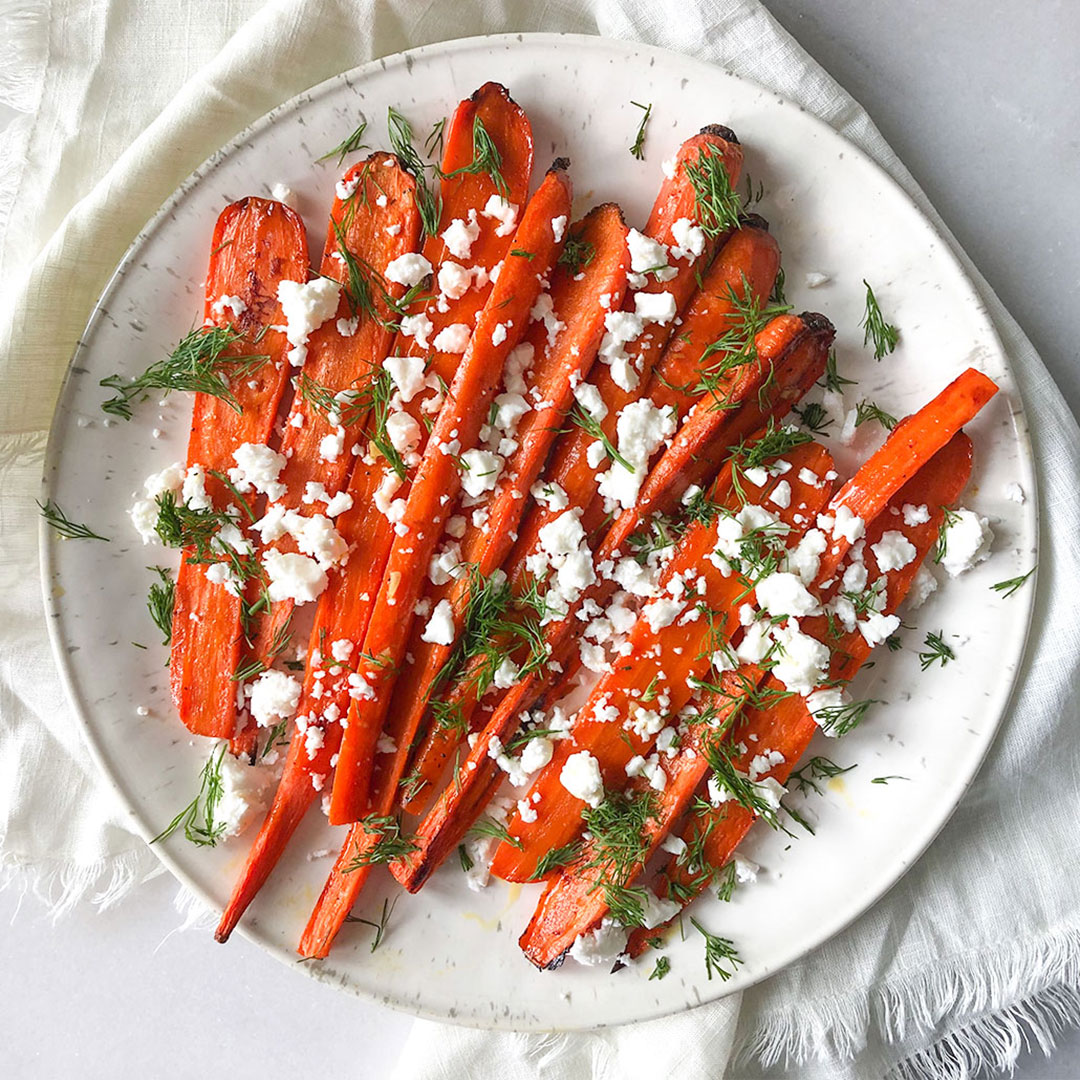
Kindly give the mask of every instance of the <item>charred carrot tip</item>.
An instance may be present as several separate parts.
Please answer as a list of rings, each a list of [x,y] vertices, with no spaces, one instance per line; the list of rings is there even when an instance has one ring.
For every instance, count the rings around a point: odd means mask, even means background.
[[[799,317],[809,331],[817,333],[823,332],[835,336],[835,328],[831,320],[821,313],[811,312],[804,312]]]
[[[770,232],[770,226],[767,220],[759,214],[753,213],[749,213],[740,216],[739,223],[741,228],[755,228],[766,232]]]
[[[740,142],[733,130],[725,125],[717,124],[710,124],[701,128],[699,134],[704,135],[714,135],[736,145],[740,145]]]

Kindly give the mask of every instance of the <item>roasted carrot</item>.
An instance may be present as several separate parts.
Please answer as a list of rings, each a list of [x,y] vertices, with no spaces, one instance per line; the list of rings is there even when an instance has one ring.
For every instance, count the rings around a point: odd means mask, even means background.
[[[294,212],[277,202],[248,197],[228,206],[219,217],[213,235],[205,292],[205,318],[211,325],[235,327],[244,337],[231,345],[231,355],[265,354],[266,362],[237,379],[231,388],[240,411],[221,398],[201,393],[196,395],[188,449],[188,465],[205,469],[205,490],[214,507],[221,510],[236,502],[234,496],[210,471],[225,475],[234,464],[233,451],[246,442],[263,443],[269,438],[290,372],[285,335],[272,327],[283,322],[276,292],[280,280],[306,281],[308,269],[304,224]],[[193,733],[229,739],[234,731],[236,686],[231,680],[239,659],[241,643],[238,631],[243,601],[206,577],[206,567],[188,561],[193,552],[185,550],[177,577],[170,666],[172,696],[181,720]]]
[[[336,520],[337,529],[350,546],[350,556],[341,573],[333,575],[319,600],[297,715],[307,718],[295,731],[280,785],[219,926],[217,940],[224,941],[271,872],[300,820],[323,787],[342,736],[338,718],[347,714],[352,695],[364,692],[358,679],[348,680],[365,634],[393,539],[393,525],[376,506],[389,467],[381,459],[365,454],[353,468],[349,490],[353,506]],[[528,119],[502,86],[489,82],[458,107],[447,132],[440,185],[441,217],[437,233],[427,238],[422,253],[434,268],[446,262],[448,249],[442,234],[456,221],[470,222],[497,192],[495,179],[487,172],[460,172],[474,159],[477,122],[490,134],[499,153],[507,200],[514,204],[524,202],[532,166],[532,140]],[[470,325],[491,289],[486,272],[461,296],[438,303],[434,297],[420,298],[410,307],[410,314],[424,316],[432,324],[431,334],[458,321]],[[458,255],[457,262],[465,272],[493,267],[509,248],[511,236],[499,236],[494,226],[481,228],[468,256]],[[314,661],[337,640],[348,653],[340,674],[326,678],[326,670]],[[394,354],[425,354],[415,338],[398,337]],[[437,353],[431,360],[438,370],[451,373],[460,355]],[[407,405],[417,416],[424,396],[419,394]],[[372,435],[373,417],[369,417],[365,432]],[[322,734],[308,737],[308,727]]]
[[[884,614],[893,614],[905,598],[916,573],[937,539],[946,507],[956,501],[970,477],[972,449],[970,439],[961,431],[930,459],[893,498],[889,505],[899,510],[905,503],[928,506],[929,521],[911,526],[894,514],[880,513],[868,528],[866,549],[867,587],[885,577]],[[682,838],[703,855],[704,866],[690,868],[685,859],[671,858],[656,881],[656,894],[685,905],[692,901],[724,865],[755,820],[752,811],[733,800],[693,815],[680,831]],[[732,765],[746,773],[754,751],[766,747],[783,755],[783,760],[766,774],[783,785],[819,729],[800,696],[782,699],[769,708],[747,707],[737,723],[733,737],[756,749],[747,755],[733,754]],[[587,908],[579,904],[581,881],[568,874],[547,889],[521,942],[529,957],[541,967],[551,963],[574,940],[553,927],[568,915],[567,927],[590,928],[604,915],[590,901]],[[643,866],[662,836],[682,816],[707,769],[682,754],[666,766],[670,778],[651,828],[657,834],[640,862]],[[806,621],[806,630],[832,642],[831,679],[845,683],[853,678],[872,651],[862,634],[855,630],[832,641],[823,619]],[[904,567],[882,576],[871,549],[886,529],[900,529],[916,549],[916,557]],[[637,928],[629,936],[627,952],[638,956],[662,930]],[[577,913],[572,913],[568,904],[578,904]]]
[[[746,335],[746,307],[758,308],[771,289],[779,266],[779,250],[759,218],[730,238],[703,277],[701,286],[683,314],[678,336],[671,339],[652,377],[643,387],[658,405],[681,409],[705,393],[717,408],[693,427],[702,430],[714,423],[732,423],[731,404],[751,398],[751,387],[758,389],[766,367],[750,361],[778,359],[791,343],[789,337],[799,326],[794,317],[774,324],[739,363],[713,373],[708,358],[717,343]],[[412,783],[403,804],[409,812],[418,812],[433,792],[435,783],[458,745],[475,706],[476,672],[467,670],[444,694],[445,706],[455,720],[453,728],[433,722],[412,766]],[[596,474],[579,455],[580,448],[566,458],[577,462],[572,471],[549,468],[541,485],[565,492],[569,504],[589,506],[596,497]],[[556,517],[558,512],[535,506],[528,514],[517,541],[503,568],[519,591],[524,587],[525,560],[535,551],[540,529]],[[641,492],[650,499],[646,513],[657,509],[656,500],[667,488],[650,474]],[[731,442],[751,433],[760,425],[755,419],[742,423],[750,408],[739,409],[739,430],[732,429]],[[707,462],[700,445],[686,445],[684,452]],[[775,389],[792,385],[786,373],[777,373]],[[577,444],[585,432],[579,428],[563,437]],[[686,483],[670,494],[676,499],[694,478],[688,474]],[[628,509],[620,520],[620,529],[630,524]],[[582,520],[591,520],[595,515],[587,509]],[[726,446],[723,440],[713,439],[715,446]],[[665,474],[672,457],[665,455]],[[704,476],[704,466],[693,470]],[[508,652],[515,643],[506,641]],[[617,549],[618,539],[608,549]]]
[[[522,881],[532,877],[544,852],[565,846],[581,828],[584,803],[565,788],[559,775],[569,756],[587,750],[599,764],[605,789],[616,790],[625,782],[625,766],[635,755],[648,756],[659,728],[655,725],[661,714],[675,716],[690,699],[694,687],[709,679],[714,654],[727,648],[739,625],[738,605],[753,598],[745,578],[717,569],[707,558],[716,546],[719,516],[737,513],[744,501],[771,506],[768,499],[778,484],[784,483],[790,492],[790,504],[775,511],[789,529],[784,544],[792,548],[828,500],[829,484],[809,483],[799,475],[804,469],[821,478],[833,467],[830,456],[813,443],[797,447],[783,456],[792,468],[782,477],[771,477],[762,489],[741,478],[735,487],[730,464],[717,479],[718,517],[707,524],[695,523],[681,540],[661,580],[661,588],[675,575],[696,577],[698,591],[691,603],[684,604],[693,618],[653,629],[648,604],[630,632],[631,652],[618,660],[612,672],[602,675],[576,719],[569,738],[557,743],[550,763],[540,772],[525,797],[543,807],[529,822],[518,812],[507,825],[509,838],[497,848],[491,865],[492,873],[507,880]],[[641,701],[660,703],[646,708]]]
[[[555,220],[569,218],[571,195],[565,160],[558,160],[527,205],[514,237],[515,248],[533,256],[509,256],[482,312],[434,426],[407,501],[365,639],[360,674],[372,689],[372,696],[352,703],[336,770],[330,808],[330,822],[343,825],[359,820],[366,812],[373,753],[408,639],[410,621],[430,559],[462,482],[455,454],[478,444],[480,430],[502,376],[505,359],[522,338],[528,317],[541,291],[541,281],[554,267],[564,244],[563,229],[555,227]]]
[[[445,599],[451,604],[455,626],[455,638],[459,638],[477,578],[486,579],[506,558],[535,481],[572,402],[574,386],[588,375],[603,333],[606,308],[619,305],[625,288],[629,260],[621,211],[614,204],[604,204],[569,229],[568,236],[592,253],[587,265],[560,263],[551,277],[552,326],[564,328],[551,335],[547,319],[533,322],[523,342],[534,358],[525,385],[495,400],[511,408],[527,407],[512,437],[519,446],[506,459],[497,489],[467,517],[458,541],[458,565],[471,570],[426,591],[425,602],[431,610]],[[372,812],[382,815],[388,789],[396,790],[404,772],[414,737],[437,683],[444,680],[455,646],[424,641],[422,621],[414,625],[403,671],[396,685],[386,733],[398,747],[394,755],[376,758]]]

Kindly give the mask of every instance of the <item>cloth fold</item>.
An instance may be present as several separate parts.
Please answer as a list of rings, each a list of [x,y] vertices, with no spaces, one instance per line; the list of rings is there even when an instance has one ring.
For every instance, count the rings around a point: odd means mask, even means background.
[[[1010,356],[1031,422],[1043,514],[1038,596],[1024,673],[1002,732],[971,790],[932,848],[892,891],[844,933],[760,986],[689,1013],[634,1026],[578,1035],[493,1035],[418,1021],[397,1072],[398,1078],[708,1076],[773,1074],[798,1061],[800,1077],[967,1076],[983,1065],[1007,1067],[1026,1037],[1048,1047],[1060,1026],[1080,1022],[1080,899],[1060,868],[1076,864],[1080,843],[1075,827],[1080,758],[1073,690],[1080,672],[1080,614],[1071,601],[1080,584],[1073,544],[1080,518],[1073,488],[1080,468],[1080,440],[1075,421],[1029,342],[964,255],[866,114],[753,0],[618,2],[614,0],[462,0],[453,4],[392,0],[237,0],[211,5],[163,0],[117,0],[91,5],[60,1],[0,2],[0,40],[19,42],[0,59],[0,102],[21,111],[0,142],[0,294],[8,298],[0,318],[0,733],[0,872],[47,897],[55,912],[84,899],[112,903],[158,867],[141,841],[125,831],[109,790],[93,774],[51,662],[37,582],[35,505],[46,432],[64,367],[97,296],[133,235],[186,174],[248,123],[287,98],[344,69],[406,47],[483,32],[554,30],[636,39],[702,57],[756,80],[818,115],[882,164],[940,229],[975,281]]]

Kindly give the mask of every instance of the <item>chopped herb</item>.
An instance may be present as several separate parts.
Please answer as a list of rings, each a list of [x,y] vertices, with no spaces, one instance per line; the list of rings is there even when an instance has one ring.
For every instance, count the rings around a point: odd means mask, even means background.
[[[413,135],[410,122],[400,113],[391,106],[388,110],[388,130],[391,146],[401,162],[414,176],[416,183],[414,198],[424,231],[429,236],[436,236],[442,213],[442,195],[435,186],[430,186],[425,172],[432,167],[424,163],[412,143]]]
[[[50,526],[61,536],[72,539],[92,539],[110,542],[109,538],[93,532],[87,525],[71,521],[57,503],[49,500],[44,504],[37,502],[41,515]]]
[[[864,346],[873,342],[875,361],[894,351],[899,335],[897,328],[885,320],[872,288],[864,278],[863,283],[866,289],[865,311],[859,326],[864,326]]]
[[[424,147],[426,156],[430,159],[437,156],[441,158],[444,145],[444,136],[446,121],[444,117],[435,122],[431,131],[425,141]]]
[[[899,651],[903,646],[902,640],[898,634],[895,633],[886,638],[885,643],[890,652],[894,652]]]
[[[649,981],[655,980],[661,980],[670,972],[670,961],[666,955],[657,958],[654,968],[649,977]]]
[[[879,699],[868,699],[819,709],[814,712],[814,718],[824,732],[834,736],[842,736],[857,727],[863,720],[870,706],[881,703]]]
[[[803,425],[814,434],[823,434],[833,422],[828,416],[823,405],[819,403],[813,402],[808,404],[801,410],[793,406],[792,411],[799,415]]]
[[[568,419],[582,429],[593,438],[601,442],[607,455],[627,470],[633,472],[633,468],[626,459],[620,454],[604,431],[600,422],[596,419],[577,402],[568,414]]]
[[[322,161],[337,155],[337,163],[339,167],[348,154],[367,148],[367,144],[362,142],[367,126],[367,121],[361,121],[357,128],[352,132],[340,143],[325,154],[315,160]]]
[[[168,569],[156,566],[147,568],[158,575],[159,581],[152,583],[149,589],[147,604],[152,620],[163,635],[162,645],[169,645],[172,637],[172,623],[175,598],[175,584]]]
[[[165,829],[151,840],[151,844],[168,838],[182,825],[187,840],[199,846],[214,846],[224,833],[226,822],[215,820],[215,814],[223,794],[222,767],[229,743],[222,741],[211,752],[200,773],[200,786],[197,794],[185,808],[181,810]]]
[[[546,851],[537,862],[535,869],[527,880],[532,881],[541,880],[553,871],[569,864],[580,856],[582,849],[581,841],[574,841],[564,846]]]
[[[691,917],[691,923],[705,939],[705,961],[708,978],[712,979],[714,972],[723,981],[730,979],[742,962],[737,953],[731,940],[714,935],[707,931],[695,918]]]
[[[485,816],[476,822],[469,831],[470,835],[493,838],[519,849],[523,847],[522,842],[510,834],[505,824]]]
[[[943,639],[943,631],[939,630],[937,633],[929,632],[926,636],[924,643],[928,651],[918,653],[922,672],[928,670],[935,662],[939,662],[943,668],[948,662],[957,659],[954,651]]]
[[[366,833],[365,838],[355,841],[355,855],[343,869],[347,874],[367,866],[390,862],[407,855],[418,849],[416,843],[402,832],[400,819],[388,815],[384,816],[372,815],[359,820]],[[371,837],[375,838],[373,843],[369,842]]]
[[[893,780],[905,780],[909,782],[910,778],[893,774],[892,776],[884,776],[873,778],[871,781],[872,784],[879,784],[884,785]]]
[[[856,385],[857,381],[843,377],[837,371],[837,358],[835,350],[830,350],[827,360],[825,373],[822,383],[825,389],[836,392],[841,393],[845,385]]]
[[[259,755],[260,760],[265,759],[271,750],[282,741],[288,726],[289,720],[286,718],[271,727],[268,733],[262,749]]]
[[[741,210],[739,195],[733,188],[722,156],[718,153],[707,153],[703,151],[695,161],[684,161],[683,167],[694,191],[698,224],[708,237],[714,238],[729,230],[738,227]]]
[[[731,902],[737,882],[737,870],[735,861],[732,858],[725,866],[721,872],[722,878],[717,887],[717,896],[720,901],[725,902]]]
[[[582,233],[577,233],[568,237],[558,258],[557,263],[566,267],[571,275],[575,275],[590,264],[595,256],[595,246],[590,242],[582,239]]]
[[[267,354],[225,355],[227,349],[242,339],[243,335],[230,326],[224,327],[198,327],[185,336],[166,359],[151,365],[138,377],[128,380],[119,375],[113,375],[101,380],[100,385],[117,391],[117,395],[101,404],[104,412],[127,419],[133,416],[132,404],[136,397],[151,389],[162,390],[166,395],[172,391],[186,391],[206,394],[222,399],[238,413],[243,410],[229,386],[229,379],[250,377],[270,359]]]
[[[1008,598],[1021,588],[1034,572],[1036,568],[1034,567],[1023,575],[993,584],[990,588]]]
[[[940,563],[947,553],[947,531],[960,520],[959,515],[953,508],[945,507],[943,511],[943,518],[933,550],[932,555],[934,563]]]
[[[350,914],[346,916],[346,922],[363,924],[374,928],[375,934],[370,949],[372,953],[379,947],[383,939],[391,916],[397,901],[397,897],[391,902],[388,898],[384,899],[380,916],[378,920],[374,921]]]
[[[883,410],[873,402],[864,399],[856,407],[856,428],[870,420],[875,420],[888,430],[892,430],[898,422],[896,418]]]
[[[536,253],[523,250],[523,249],[512,248],[510,251],[510,255],[525,258],[531,262],[535,257]]]
[[[643,147],[646,135],[646,129],[651,116],[652,104],[644,105],[632,100],[630,104],[644,111],[633,143],[630,148],[630,152],[635,159],[644,161],[644,154]]]
[[[457,850],[462,871],[466,873],[473,869],[475,864],[464,845],[459,845]]]
[[[792,772],[789,776],[788,782],[789,790],[804,792],[809,789],[820,795],[822,790],[816,781],[831,779],[854,769],[855,765],[841,767],[825,756],[815,756],[798,770]]]
[[[448,173],[441,173],[445,179],[451,179],[460,175],[486,173],[490,178],[499,194],[505,198],[509,193],[509,188],[501,173],[502,161],[501,153],[485,127],[479,115],[475,114],[473,126],[473,158],[471,162]]]
[[[723,790],[741,806],[763,820],[773,829],[781,827],[777,809],[771,802],[760,794],[758,785],[736,769],[733,763],[731,750],[720,739],[711,739],[704,746],[704,754],[717,786]]]

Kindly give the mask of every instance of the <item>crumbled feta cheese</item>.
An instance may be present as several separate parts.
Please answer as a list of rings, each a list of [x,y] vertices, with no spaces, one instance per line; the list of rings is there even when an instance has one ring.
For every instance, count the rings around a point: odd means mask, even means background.
[[[461,298],[469,289],[472,279],[472,274],[468,269],[451,260],[447,260],[440,265],[437,279],[440,293],[449,300],[456,300]]]
[[[471,331],[468,325],[461,323],[457,323],[444,327],[436,336],[432,346],[438,351],[446,353],[459,354],[463,353],[467,350],[471,336]]]
[[[518,206],[509,202],[498,194],[492,194],[489,198],[482,211],[485,217],[501,222],[495,229],[495,235],[502,237],[509,236],[514,231],[517,221]]]
[[[1018,504],[1024,504],[1026,496],[1023,488],[1018,483],[1012,482],[1005,487],[1005,497],[1009,500]]]
[[[286,334],[289,344],[293,346],[287,356],[293,366],[302,366],[306,357],[306,347],[310,334],[336,313],[340,296],[340,284],[330,278],[320,277],[306,283],[284,280],[278,283],[277,295],[286,323]]]
[[[609,916],[605,916],[598,927],[577,937],[569,950],[569,956],[578,963],[587,966],[611,966],[625,950],[628,931]]]
[[[395,450],[404,456],[417,448],[421,439],[421,430],[418,421],[406,411],[392,413],[386,420],[385,425],[386,434]]]
[[[287,463],[285,456],[260,443],[243,443],[232,453],[237,466],[228,470],[230,480],[242,494],[255,490],[266,495],[272,501],[279,499],[286,493],[286,487],[278,481],[278,476]]]
[[[563,765],[560,774],[560,783],[573,796],[585,802],[593,808],[599,807],[604,798],[604,790],[602,777],[597,759],[587,751],[580,751],[569,756]]]
[[[993,533],[986,518],[966,509],[960,509],[951,513],[951,522],[944,526],[944,554],[940,563],[949,575],[955,577],[988,558],[993,540]]]
[[[425,349],[429,347],[429,336],[434,328],[434,324],[427,314],[421,312],[416,314],[406,315],[400,320],[399,331],[403,337],[411,337],[416,343],[419,348]]]
[[[444,599],[437,604],[422,633],[421,639],[426,642],[446,646],[454,644],[455,630],[453,615],[453,610],[449,601]]]
[[[206,474],[203,466],[197,463],[190,466],[185,473],[181,492],[183,503],[192,510],[205,510],[212,509],[212,502],[205,488]]]
[[[902,532],[895,530],[890,530],[883,533],[879,541],[871,546],[879,570],[884,573],[889,571],[901,569],[913,561],[917,555],[917,551],[915,547]]]
[[[295,714],[301,691],[301,684],[299,680],[283,672],[276,670],[269,670],[261,673],[248,689],[249,693],[249,707],[252,715],[259,727],[269,727],[280,720],[287,720]]]
[[[607,471],[598,478],[598,489],[601,495],[625,508],[633,507],[648,470],[651,457],[664,440],[674,433],[676,426],[675,410],[669,407],[658,408],[650,398],[643,398],[625,406],[619,414],[617,425],[617,448],[620,455],[632,467],[628,470],[622,462],[614,461]]]
[[[477,497],[495,488],[504,461],[497,455],[485,450],[474,449],[466,451],[461,457],[462,467],[461,477],[463,489],[468,496]]]
[[[551,219],[551,224],[554,242],[557,244],[562,242],[568,220],[566,215],[561,215]]]
[[[805,282],[808,288],[816,288],[828,283],[831,279],[830,275],[816,271],[809,271],[805,276]]]
[[[277,182],[271,187],[271,199],[287,206],[292,209],[296,209],[297,201],[295,194],[290,187],[283,183]]]
[[[459,218],[454,219],[441,236],[451,254],[457,259],[469,259],[473,243],[478,239],[480,232],[475,209],[469,211],[469,217],[468,222]]]
[[[777,644],[776,661],[771,673],[789,690],[804,695],[811,693],[827,674],[830,653],[828,648],[815,638],[802,633],[794,619],[790,619],[785,626],[773,628],[772,635]]]
[[[576,401],[591,418],[598,422],[602,421],[608,413],[608,408],[598,388],[593,384],[586,382],[581,382],[574,387],[573,392]]]
[[[339,491],[327,501],[326,510],[326,517],[333,518],[352,508],[353,504],[353,496],[346,491]]]
[[[938,583],[932,572],[923,564],[917,570],[905,598],[906,603],[909,610],[915,610],[922,606],[928,598],[938,587]]]
[[[675,242],[670,251],[671,257],[675,259],[687,259],[692,260],[703,254],[706,243],[705,232],[688,218],[680,218],[671,227],[672,236]]]
[[[408,253],[397,257],[388,264],[383,275],[388,281],[401,285],[407,289],[416,286],[433,272],[431,264],[424,256],[418,253]]]
[[[564,323],[560,321],[554,311],[553,302],[549,293],[541,293],[534,304],[530,312],[530,319],[534,322],[543,322],[547,333],[547,342],[549,347],[553,346],[558,335],[565,327]]]
[[[929,509],[925,504],[921,505],[904,504],[902,508],[903,521],[906,526],[913,527],[928,522],[930,519]]]
[[[322,460],[331,462],[336,461],[344,449],[345,429],[340,426],[333,433],[325,435],[319,442],[319,455]]]
[[[222,294],[211,306],[212,314],[221,315],[226,307],[231,310],[235,318],[239,318],[247,309],[247,304],[241,297]]]
[[[789,481],[779,481],[768,496],[769,500],[782,509],[786,509],[790,506],[791,498],[791,487]]]
[[[388,371],[401,398],[403,403],[408,403],[425,388],[426,381],[424,357],[412,356],[391,356],[383,361],[383,368]]]
[[[326,571],[312,558],[298,553],[284,553],[269,549],[263,556],[263,564],[269,579],[268,593],[271,601],[292,600],[299,605],[315,600],[326,588],[328,580]]]
[[[756,582],[755,591],[758,605],[773,618],[784,616],[801,616],[815,614],[820,610],[816,599],[803,584],[799,576],[789,572],[774,572]]]
[[[900,625],[900,618],[894,615],[885,615],[879,612],[871,612],[865,620],[860,620],[857,625],[860,632],[869,646],[873,647],[885,641]]]
[[[654,322],[664,325],[671,321],[675,316],[677,312],[675,297],[671,292],[639,292],[634,295],[635,307],[635,313],[643,322]]]

